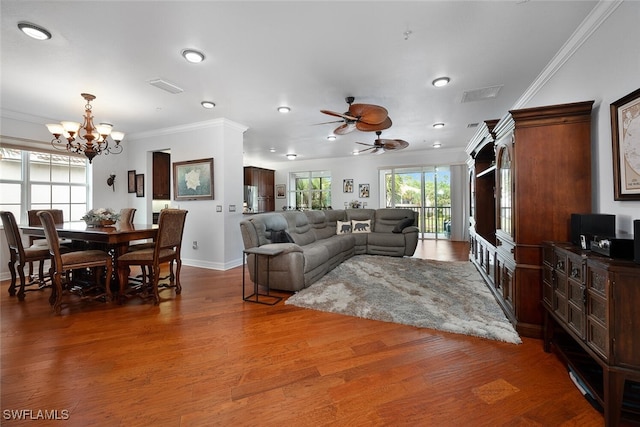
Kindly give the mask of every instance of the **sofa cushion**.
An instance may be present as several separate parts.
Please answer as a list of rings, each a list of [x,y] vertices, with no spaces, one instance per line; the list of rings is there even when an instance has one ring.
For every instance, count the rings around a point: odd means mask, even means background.
[[[304,212],[315,235],[316,240],[320,240],[328,238],[335,234],[335,229],[329,226],[326,219],[325,211],[321,210],[310,210]]]
[[[294,241],[288,233],[284,230],[272,230],[271,235],[271,242],[274,243],[293,243]]]
[[[381,208],[376,211],[375,216],[375,222],[373,226],[373,231],[376,232],[391,233],[399,222],[404,219],[409,218],[413,219],[415,222],[416,214],[412,209],[392,208]]]
[[[316,237],[305,213],[298,211],[286,211],[279,214],[283,216],[286,219],[288,232],[293,239],[295,243],[302,246],[307,245],[316,241]]]
[[[405,218],[401,220],[400,220],[393,229],[392,232],[395,233],[400,233],[407,227],[413,225],[415,219],[411,218]]]
[[[371,220],[352,220],[352,233],[370,233],[371,231]]]
[[[352,226],[350,221],[337,221],[336,224],[336,234],[340,235],[343,234],[347,234],[351,233],[352,229]]]

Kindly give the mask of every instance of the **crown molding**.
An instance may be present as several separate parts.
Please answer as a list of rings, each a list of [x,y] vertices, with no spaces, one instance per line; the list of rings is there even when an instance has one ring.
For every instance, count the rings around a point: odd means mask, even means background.
[[[594,8],[545,68],[513,106],[512,109],[518,109],[524,107],[538,92],[573,55],[582,45],[618,7],[625,0],[600,0]]]

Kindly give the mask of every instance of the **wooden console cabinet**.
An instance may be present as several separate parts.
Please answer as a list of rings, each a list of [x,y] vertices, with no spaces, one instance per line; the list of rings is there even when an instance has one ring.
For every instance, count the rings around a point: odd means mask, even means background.
[[[621,416],[640,423],[640,312],[640,265],[630,261],[616,260],[583,250],[569,243],[545,242],[543,248],[544,259],[543,304],[545,311],[544,349],[548,352],[553,349],[569,366],[587,387],[589,392],[604,410],[605,426],[618,426]]]
[[[480,131],[467,147],[467,152],[470,156],[471,204],[470,220],[471,260],[477,267],[515,328],[523,336],[542,338],[543,321],[542,296],[542,242],[546,240],[569,241],[571,213],[591,212],[591,110],[593,101],[576,103],[512,110],[492,128],[493,121],[485,122],[484,134]]]

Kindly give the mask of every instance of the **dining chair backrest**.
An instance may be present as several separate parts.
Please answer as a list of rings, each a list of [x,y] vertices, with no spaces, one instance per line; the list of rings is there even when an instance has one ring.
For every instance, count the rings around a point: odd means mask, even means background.
[[[2,211],[0,214],[5,232],[7,241],[10,251],[17,251],[22,260],[24,257],[24,248],[21,237],[18,225],[12,212],[8,211]]]
[[[41,221],[49,249],[49,251],[53,258],[56,268],[60,269],[62,266],[62,261],[59,236],[57,231],[53,216],[50,212],[45,210],[46,211],[39,211],[38,215]]]
[[[121,208],[119,220],[121,224],[132,224],[134,219],[135,214],[137,209],[135,208],[123,208],[122,210]]]
[[[163,249],[175,249],[178,254],[180,253],[182,239],[187,211],[178,209],[164,209],[160,212],[158,224],[158,236],[156,240],[156,253]]]
[[[42,224],[40,219],[37,213],[43,211],[50,212],[53,218],[54,224],[60,224],[64,223],[64,217],[62,209],[43,209],[37,210],[27,210],[28,218],[28,224],[31,226],[41,226]]]

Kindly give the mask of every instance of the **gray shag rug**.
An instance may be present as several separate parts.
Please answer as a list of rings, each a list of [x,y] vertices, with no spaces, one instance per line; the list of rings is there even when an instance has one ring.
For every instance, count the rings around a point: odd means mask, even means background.
[[[342,263],[315,283],[288,298],[285,304],[322,311],[457,333],[517,344],[522,342],[475,267],[468,261],[452,262],[383,256],[357,255]]]

